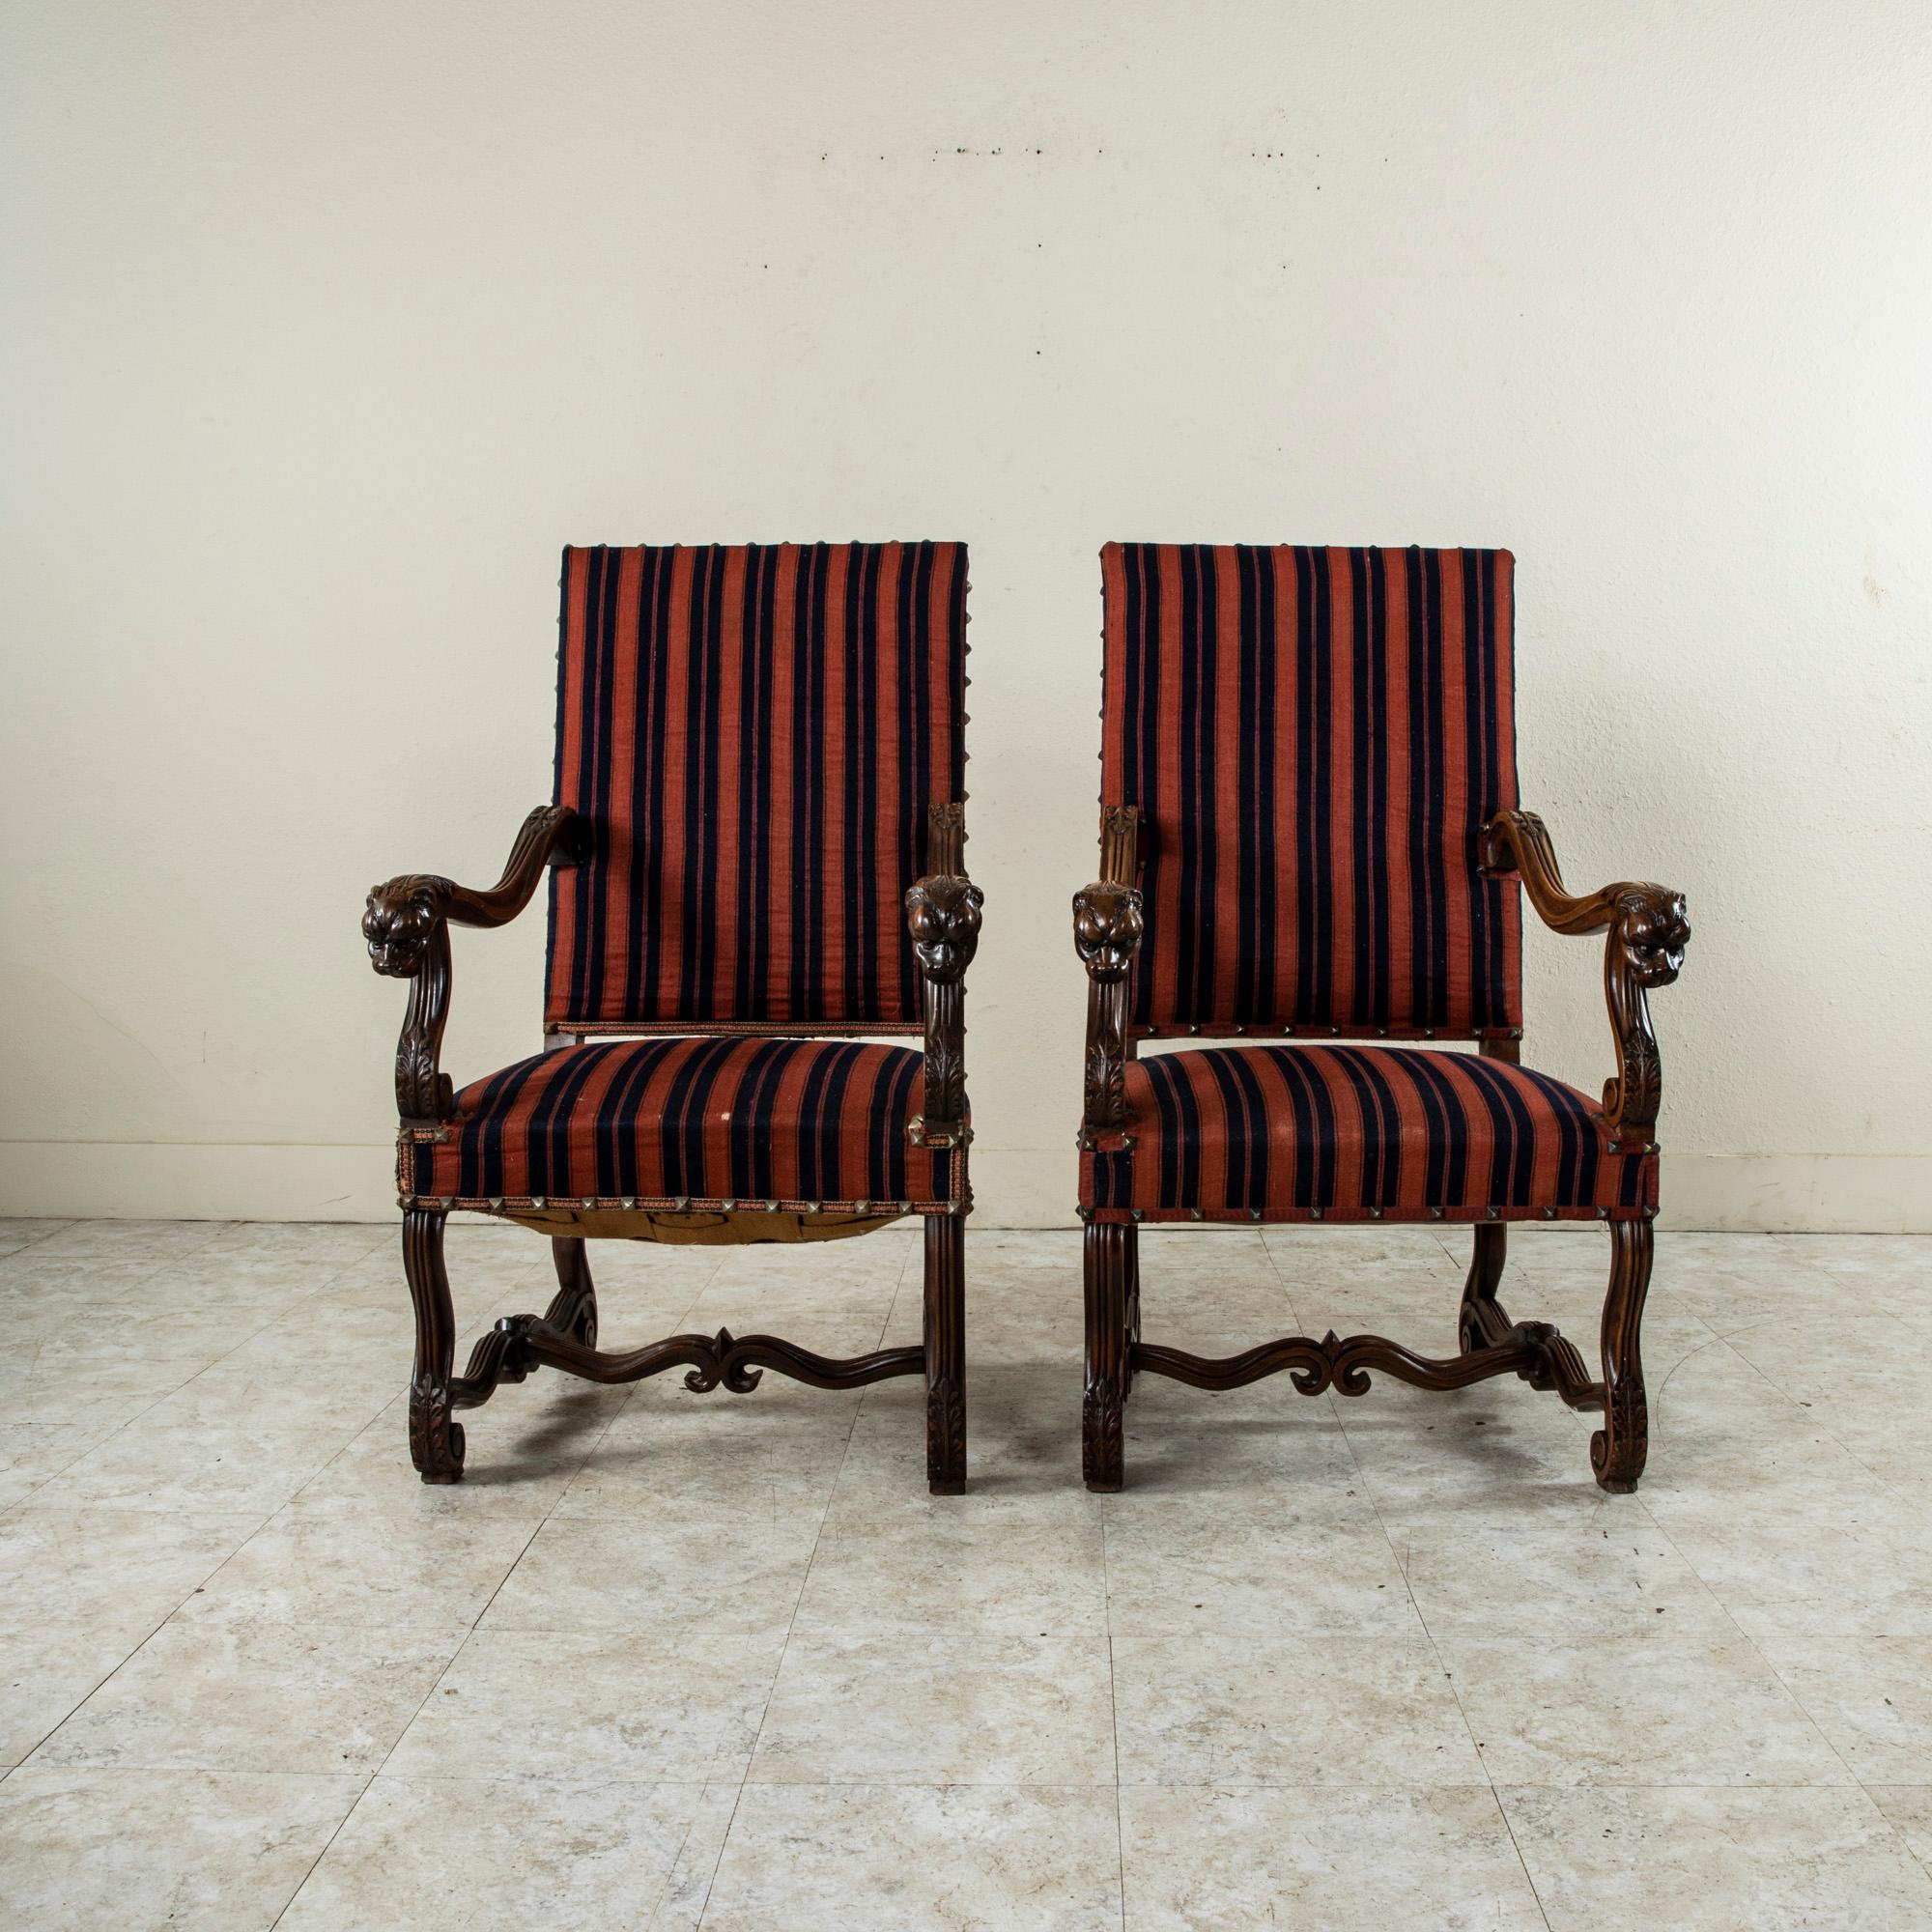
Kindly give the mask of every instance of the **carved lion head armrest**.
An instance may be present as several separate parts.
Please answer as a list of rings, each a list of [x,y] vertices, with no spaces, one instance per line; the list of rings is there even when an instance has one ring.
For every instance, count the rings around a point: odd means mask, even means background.
[[[1661,1058],[1648,1011],[1647,991],[1672,983],[1681,972],[1690,933],[1684,895],[1673,888],[1644,881],[1621,881],[1580,896],[1565,889],[1549,836],[1539,815],[1515,810],[1495,816],[1482,831],[1482,867],[1491,873],[1518,872],[1533,909],[1548,928],[1570,936],[1606,931],[1604,985],[1617,1057],[1617,1072],[1604,1087],[1604,1117],[1620,1135],[1652,1140],[1661,1102]]]
[[[589,827],[572,808],[548,805],[530,812],[520,830],[498,884],[487,890],[466,888],[440,874],[403,874],[370,890],[360,923],[376,973],[412,980],[411,995],[396,1054],[395,1078],[398,1112],[406,1125],[432,1125],[448,1118],[453,1098],[451,1081],[439,1070],[439,1060],[451,985],[450,923],[489,928],[506,923],[526,906],[548,865],[579,865],[589,853]]]
[[[946,872],[924,876],[908,889],[904,901],[908,931],[923,978],[925,998],[925,1034],[923,1112],[910,1125],[914,1145],[942,1148],[967,1141],[963,1006],[965,975],[976,954],[983,909],[983,894],[961,872]]]

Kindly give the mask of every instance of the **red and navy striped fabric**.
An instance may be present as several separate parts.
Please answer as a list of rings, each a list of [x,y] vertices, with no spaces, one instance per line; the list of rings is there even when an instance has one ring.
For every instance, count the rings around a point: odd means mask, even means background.
[[[723,1037],[602,1041],[542,1053],[470,1086],[456,1096],[454,1119],[441,1131],[405,1130],[401,1191],[459,1207],[549,1206],[852,1206],[888,1202],[930,1209],[958,1198],[952,1155],[909,1146],[906,1125],[919,1101],[923,1056],[910,1048],[854,1041]]]
[[[1096,1220],[1464,1220],[1530,1218],[1638,1218],[1657,1204],[1657,1161],[1639,1142],[1621,1146],[1589,1097],[1558,1081],[1496,1059],[1413,1048],[1298,1044],[1169,1051],[1127,1063],[1128,1150],[1087,1151],[1082,1160],[1081,1202]]]
[[[547,1024],[554,1031],[804,1023],[830,1029],[913,1032],[921,1025],[921,981],[906,935],[901,895],[925,869],[927,806],[962,798],[965,546],[944,542],[843,545],[570,549],[564,552],[555,796],[589,820],[595,846],[587,865],[552,873]]]
[[[1318,1030],[1349,1037],[1476,1037],[1520,1027],[1520,905],[1516,882],[1480,875],[1477,839],[1487,819],[1517,803],[1513,713],[1512,558],[1506,551],[1113,544],[1104,549],[1105,678],[1102,802],[1143,808],[1145,931],[1129,990],[1129,1018],[1138,1033]]]

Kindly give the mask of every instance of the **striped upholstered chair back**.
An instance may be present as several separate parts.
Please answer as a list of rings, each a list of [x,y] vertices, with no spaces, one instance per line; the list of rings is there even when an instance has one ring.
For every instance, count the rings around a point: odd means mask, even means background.
[[[1520,1026],[1520,932],[1518,884],[1479,871],[1479,833],[1494,812],[1517,805],[1513,713],[1512,559],[1508,552],[1116,544],[1102,552],[1106,621],[1102,804],[1141,807],[1145,931],[1129,990],[1128,1022],[1142,1035],[1304,1032],[1356,1037],[1474,1037]]]
[[[564,553],[555,795],[589,820],[594,844],[587,865],[553,872],[546,1025],[554,1031],[670,1031],[710,1026],[910,1034],[921,1027],[921,977],[907,939],[902,894],[926,869],[927,806],[963,797],[964,546],[940,543],[570,549]]]

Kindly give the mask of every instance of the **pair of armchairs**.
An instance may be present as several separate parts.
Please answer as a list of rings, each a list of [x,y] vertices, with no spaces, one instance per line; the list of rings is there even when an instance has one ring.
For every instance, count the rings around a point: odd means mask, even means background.
[[[1074,943],[1091,980],[1079,1164],[1087,1333],[1082,1463],[1090,1489],[1122,1486],[1125,1404],[1137,1372],[1225,1390],[1286,1369],[1302,1392],[1364,1393],[1373,1369],[1435,1389],[1511,1373],[1602,1418],[1590,1457],[1604,1488],[1634,1489],[1647,1447],[1639,1330],[1653,1250],[1660,1066],[1644,996],[1676,976],[1689,931],[1677,894],[1634,882],[1570,895],[1539,820],[1515,808],[1511,559],[1505,552],[1116,545],[1106,549],[1101,876],[1074,897]],[[983,902],[964,865],[965,547],[928,544],[569,549],[564,557],[554,799],[528,816],[496,888],[405,874],[371,893],[362,924],[376,970],[412,981],[396,1065],[404,1262],[416,1318],[409,1444],[424,1482],[461,1478],[465,1411],[542,1366],[611,1384],[683,1368],[688,1388],[750,1392],[767,1368],[826,1389],[923,1375],[929,1488],[957,1494],[966,1481],[963,1234],[971,1200],[963,1000]],[[1474,1233],[1456,1356],[1432,1360],[1377,1336],[1281,1339],[1217,1361],[1141,1340],[1137,1239],[1146,1222],[1469,1222]],[[924,1224],[923,1345],[831,1359],[772,1335],[679,1334],[626,1351],[601,1351],[587,1238],[733,1243],[845,1237],[916,1213]],[[450,924],[504,924],[549,874],[551,906],[543,1052],[456,1092],[439,1063],[451,984]],[[1520,887],[1558,932],[1607,932],[1605,976],[1618,1067],[1600,1103],[1521,1065]],[[1601,1219],[1612,1237],[1599,1380],[1548,1323],[1510,1321],[1496,1297],[1510,1221]],[[551,1236],[559,1287],[545,1311],[499,1321],[458,1375],[442,1232],[458,1208],[514,1221]],[[1137,1051],[1173,1037],[1274,1042]]]

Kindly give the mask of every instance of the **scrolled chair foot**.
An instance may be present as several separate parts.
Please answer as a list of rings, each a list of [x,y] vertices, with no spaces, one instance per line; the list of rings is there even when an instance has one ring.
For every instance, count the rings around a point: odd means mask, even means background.
[[[1108,1493],[1122,1491],[1124,1484],[1124,1402],[1118,1383],[1097,1383],[1089,1387],[1084,1396],[1082,1419],[1083,1481],[1090,1492]]]
[[[936,1495],[956,1495],[964,1493],[966,1470],[966,1424],[964,1392],[956,1380],[947,1377],[929,1383],[927,1390],[926,1444],[929,1492]]]
[[[1617,1387],[1605,1403],[1605,1428],[1593,1433],[1590,1448],[1592,1468],[1599,1487],[1611,1493],[1634,1493],[1645,1467],[1648,1448],[1647,1404],[1641,1380],[1627,1380]]]
[[[424,1484],[453,1485],[462,1479],[466,1445],[464,1428],[454,1420],[448,1387],[417,1383],[412,1383],[409,1401],[409,1439],[412,1463]]]
[[[1641,1321],[1652,1266],[1654,1244],[1653,1225],[1647,1219],[1611,1223],[1612,1269],[1603,1316],[1604,1428],[1592,1435],[1591,1463],[1600,1487],[1613,1493],[1634,1492],[1644,1470],[1648,1446],[1648,1414],[1640,1348]]]

